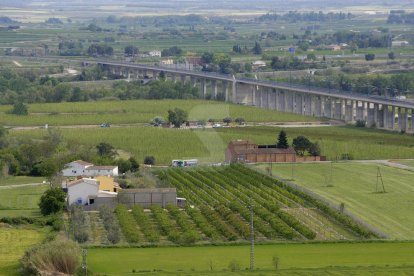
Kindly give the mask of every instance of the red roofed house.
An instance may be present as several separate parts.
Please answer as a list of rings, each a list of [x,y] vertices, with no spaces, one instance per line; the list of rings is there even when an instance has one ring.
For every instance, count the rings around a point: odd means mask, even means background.
[[[80,176],[85,174],[85,169],[89,167],[93,166],[93,164],[82,160],[76,160],[65,165],[65,167],[62,171],[63,176]]]
[[[260,147],[256,144],[250,142],[246,140],[236,140],[230,142],[226,150],[225,155],[225,161],[230,163],[235,162],[251,163],[262,162],[296,162],[296,151],[292,148],[285,149],[273,148],[264,148]]]
[[[84,161],[80,160],[76,160],[65,165],[65,167],[62,171],[62,175],[67,177],[72,176],[118,176],[118,166],[95,166],[94,164]]]

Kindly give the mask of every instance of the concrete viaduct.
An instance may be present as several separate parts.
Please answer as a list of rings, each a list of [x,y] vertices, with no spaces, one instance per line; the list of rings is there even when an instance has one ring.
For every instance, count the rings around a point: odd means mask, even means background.
[[[200,98],[221,99],[229,102],[256,106],[272,110],[340,120],[351,123],[361,120],[366,121],[367,126],[380,128],[388,130],[397,130],[403,132],[414,133],[413,115],[414,111],[414,103],[396,99],[377,96],[372,96],[361,94],[342,92],[335,90],[319,88],[313,88],[305,86],[246,78],[237,78],[231,75],[186,70],[173,68],[105,61],[83,61],[83,65],[98,65],[114,74],[122,75],[126,78],[133,79],[157,78],[162,73],[165,77],[174,80],[189,81],[194,86],[200,86]]]

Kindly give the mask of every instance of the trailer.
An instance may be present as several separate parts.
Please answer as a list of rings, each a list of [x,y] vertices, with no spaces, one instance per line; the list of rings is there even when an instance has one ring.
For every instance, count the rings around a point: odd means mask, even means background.
[[[172,167],[190,167],[197,166],[198,164],[198,159],[189,159],[187,160],[172,160]]]

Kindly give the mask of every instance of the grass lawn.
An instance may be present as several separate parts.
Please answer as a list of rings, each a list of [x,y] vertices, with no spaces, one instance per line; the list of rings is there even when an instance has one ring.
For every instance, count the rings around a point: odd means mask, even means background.
[[[311,164],[273,164],[273,174],[280,176],[286,179],[292,179],[292,167],[293,169],[293,181],[298,184],[307,187],[312,191],[337,204],[344,203],[346,209],[380,230],[386,234],[392,239],[414,239],[414,217],[412,212],[414,201],[414,173],[409,171],[376,164],[360,163],[315,163]],[[386,193],[376,193],[377,173],[379,167],[386,191]],[[258,167],[264,171],[267,165],[259,165]]]
[[[30,116],[20,116],[8,114],[1,114],[0,119],[0,124],[12,126],[40,126],[46,124],[53,126],[68,125],[91,124],[99,124],[103,122],[108,122],[112,124],[127,123],[149,123],[155,116],[160,116],[166,119],[168,114],[168,109],[180,108],[188,112],[189,120],[197,120],[213,118],[221,122],[223,118],[231,116],[233,119],[241,117],[250,122],[305,122],[321,120],[313,117],[267,110],[254,107],[226,103],[214,101],[192,100],[131,100],[127,101],[108,101],[65,103],[39,104],[33,104],[29,105]],[[12,108],[11,106],[0,106],[0,112],[6,112]]]
[[[350,269],[356,271],[372,270],[396,266],[412,266],[404,271],[411,271],[414,261],[414,243],[358,243],[348,244],[344,243],[332,244],[291,244],[255,245],[255,267],[259,270],[257,274],[265,273],[270,276],[275,273],[272,263],[272,258],[276,255],[279,259],[279,270],[288,274],[289,270],[305,269],[306,272],[310,269],[318,269],[320,276],[324,272],[321,268],[338,272],[334,275],[349,275],[339,273],[344,269]],[[162,271],[153,274],[170,274],[174,272],[186,275],[198,275],[203,272],[207,274],[213,268],[211,274],[224,275],[230,273],[228,266],[232,260],[236,260],[242,271],[249,267],[249,246],[217,246],[195,247],[145,248],[94,248],[88,249],[88,258],[89,268],[95,273],[110,275],[132,275],[132,269],[146,273],[156,270]],[[300,275],[310,275],[305,273]]]
[[[20,275],[18,272],[19,261],[22,256],[27,249],[36,244],[41,242],[45,236],[45,230],[40,230],[31,226],[19,227],[14,227],[4,226],[0,225],[0,275],[10,276],[11,275]]]
[[[38,204],[40,197],[47,188],[47,185],[42,185],[38,186],[11,187],[0,187],[0,217],[4,217],[8,216],[12,217],[21,216],[36,216],[40,215]]]
[[[41,177],[20,176],[8,176],[6,177],[0,177],[0,186],[13,185],[24,184],[37,183],[41,183],[46,180],[45,178]]]
[[[230,141],[236,139],[248,139],[259,144],[263,143],[270,144],[275,143],[280,129],[275,127],[253,127],[231,128],[197,130],[179,129],[169,129],[149,127],[116,127],[118,128],[61,129],[66,139],[94,146],[101,142],[106,142],[111,144],[116,148],[132,154],[141,162],[147,154],[155,156],[157,164],[170,164],[172,159],[189,158],[197,158],[201,161],[210,162],[223,162],[225,149]],[[318,141],[321,147],[323,155],[327,155],[330,160],[347,153],[357,159],[374,159],[407,158],[414,156],[414,136],[404,135],[377,130],[367,129],[360,129],[353,127],[323,127],[313,128],[290,128],[285,130],[291,142],[293,138],[299,135],[304,135],[310,138],[313,142]],[[11,136],[23,136],[31,138],[42,137],[48,133],[44,130],[39,129],[27,131],[10,131]]]

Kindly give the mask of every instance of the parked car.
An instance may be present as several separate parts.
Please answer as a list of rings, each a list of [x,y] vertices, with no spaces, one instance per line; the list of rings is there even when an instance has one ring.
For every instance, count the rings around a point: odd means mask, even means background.
[[[215,124],[211,127],[216,128],[220,128],[223,126],[220,124]]]

